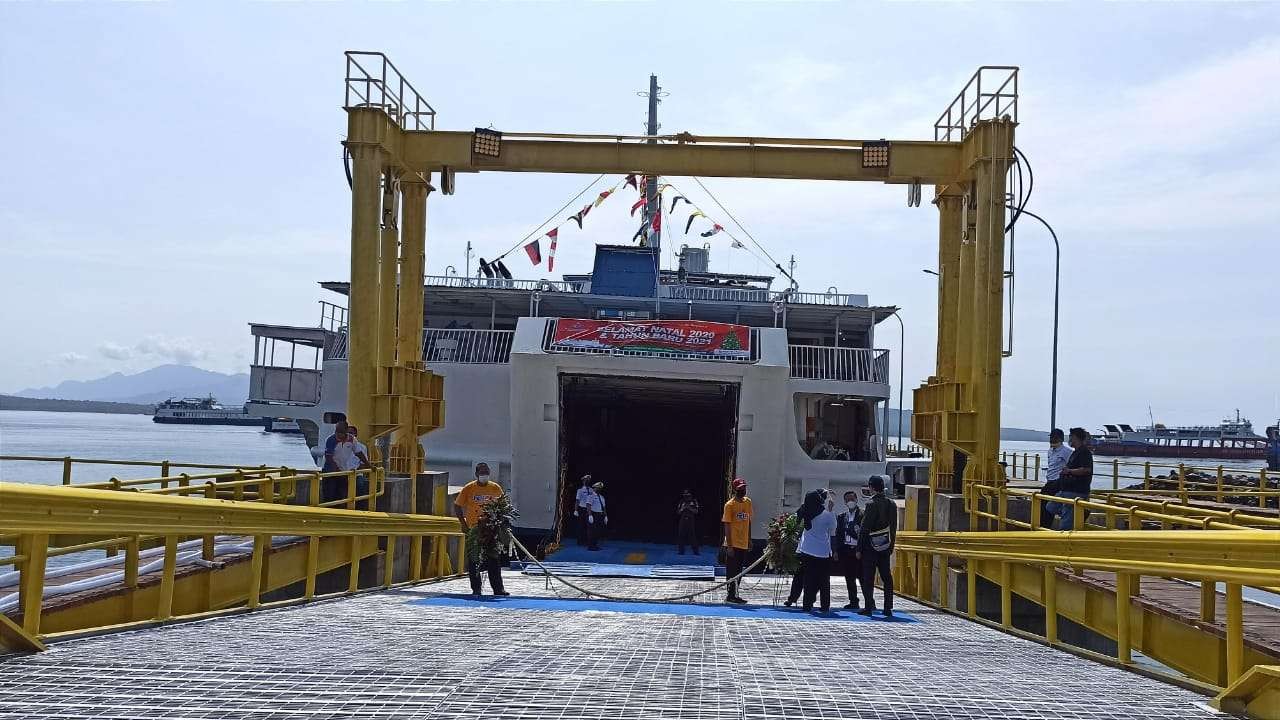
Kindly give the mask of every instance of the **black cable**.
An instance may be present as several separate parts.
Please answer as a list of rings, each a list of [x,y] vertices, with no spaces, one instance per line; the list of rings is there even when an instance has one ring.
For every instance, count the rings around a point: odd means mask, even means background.
[[[344,145],[343,161],[346,178],[348,183],[349,189],[353,189],[353,178],[350,161],[351,158],[349,149]]]

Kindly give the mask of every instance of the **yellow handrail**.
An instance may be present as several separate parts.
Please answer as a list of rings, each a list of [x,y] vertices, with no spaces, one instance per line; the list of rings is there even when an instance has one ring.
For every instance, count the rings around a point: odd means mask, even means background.
[[[315,598],[317,544],[320,538],[351,537],[352,582],[347,591],[358,589],[356,569],[363,555],[355,538],[386,537],[388,549],[396,538],[409,537],[417,564],[409,570],[410,583],[443,566],[438,560],[446,552],[445,539],[462,537],[459,521],[452,517],[363,511],[170,495],[0,482],[0,526],[17,539],[15,555],[0,564],[14,564],[19,572],[19,609],[23,618],[21,626],[1,617],[10,633],[19,632],[29,649],[42,648],[40,628],[46,559],[50,555],[49,538],[56,533],[108,537],[112,540],[80,544],[76,550],[126,543],[125,575],[128,586],[137,586],[139,538],[163,537],[165,548],[155,620],[164,621],[176,616],[173,598],[179,538],[222,535],[254,537],[251,566],[260,571],[248,573],[247,607],[261,607],[263,561],[272,536],[299,536],[307,538],[308,548],[304,579],[306,590],[304,600]],[[422,538],[436,539],[432,560],[423,569]],[[385,585],[392,581],[390,548]],[[312,489],[310,500],[318,500],[318,489]],[[458,542],[459,562],[464,545]]]

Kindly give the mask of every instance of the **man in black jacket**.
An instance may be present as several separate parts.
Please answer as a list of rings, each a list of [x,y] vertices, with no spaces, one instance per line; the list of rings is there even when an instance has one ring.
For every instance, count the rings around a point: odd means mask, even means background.
[[[849,601],[843,608],[854,610],[859,609],[858,586],[862,579],[861,559],[858,553],[858,545],[864,511],[859,501],[859,494],[856,490],[844,493],[845,509],[837,518],[836,532],[832,539],[833,551],[845,580]],[[863,493],[869,494],[868,488],[864,487]]]
[[[878,571],[883,586],[885,618],[893,618],[893,582],[890,565],[890,560],[896,538],[897,506],[884,495],[885,485],[883,476],[872,475],[868,483],[874,494],[864,514],[862,526],[859,535],[859,552],[861,556],[864,608],[858,613],[870,617],[876,608],[873,595],[874,579]]]
[[[1088,445],[1089,433],[1080,427],[1070,428],[1069,443],[1073,451],[1060,475],[1060,489],[1055,495],[1065,500],[1080,499],[1088,499],[1091,487],[1093,471],[1093,457]],[[1074,529],[1075,513],[1075,504],[1070,502],[1049,502],[1049,508],[1059,519],[1059,530],[1070,531]]]

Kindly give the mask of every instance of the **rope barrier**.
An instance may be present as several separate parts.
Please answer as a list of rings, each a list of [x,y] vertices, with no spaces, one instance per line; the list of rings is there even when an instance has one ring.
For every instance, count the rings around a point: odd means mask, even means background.
[[[756,561],[737,575],[703,590],[682,595],[661,598],[617,596],[586,589],[553,572],[540,561],[517,539],[513,536],[513,544],[548,576],[569,587],[587,596],[611,601],[673,603],[683,601],[689,601],[699,596],[713,592],[741,579],[765,562],[769,555],[768,550]]]

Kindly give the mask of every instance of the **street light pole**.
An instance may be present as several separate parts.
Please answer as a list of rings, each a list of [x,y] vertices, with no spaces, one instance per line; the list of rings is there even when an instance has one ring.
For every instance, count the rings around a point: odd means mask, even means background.
[[[1053,325],[1051,411],[1050,431],[1056,428],[1056,414],[1058,379],[1059,310],[1060,262],[1060,244],[1057,236],[1051,225],[1041,217],[1025,209],[1018,212],[1029,216],[1041,223],[1049,231],[1055,246],[1054,318]],[[1012,206],[1006,206],[1010,209],[1018,210]]]

